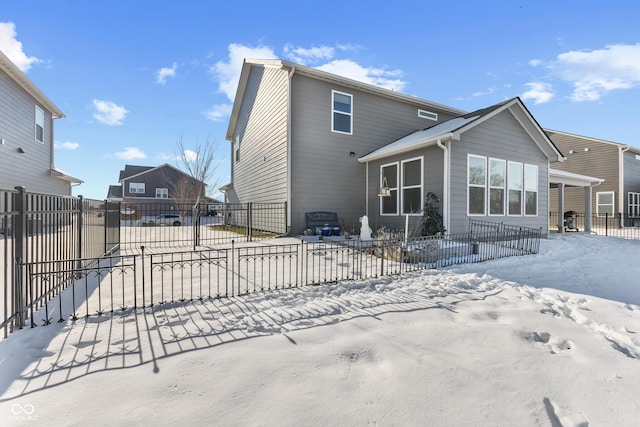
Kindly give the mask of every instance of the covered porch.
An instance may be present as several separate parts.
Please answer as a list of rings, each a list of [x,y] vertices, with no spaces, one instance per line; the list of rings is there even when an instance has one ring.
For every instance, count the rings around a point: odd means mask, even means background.
[[[592,226],[591,220],[592,216],[592,188],[604,183],[604,179],[597,178],[565,171],[549,168],[549,184],[550,188],[558,188],[558,211],[557,228],[559,233],[564,233],[564,219],[563,214],[565,211],[564,205],[565,193],[565,188],[570,187],[584,187],[584,231],[590,234]]]

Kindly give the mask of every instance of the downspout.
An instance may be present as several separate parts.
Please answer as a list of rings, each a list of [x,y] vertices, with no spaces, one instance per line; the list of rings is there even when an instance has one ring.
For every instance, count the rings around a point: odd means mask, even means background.
[[[450,204],[449,185],[450,154],[450,150],[443,144],[441,139],[439,137],[436,143],[437,146],[443,150],[443,191],[442,198],[443,202],[442,206],[443,214],[443,223],[445,230],[449,230],[449,208]]]
[[[287,193],[287,210],[286,214],[287,218],[287,229],[286,234],[291,233],[292,215],[292,160],[292,141],[291,132],[292,92],[292,79],[296,69],[294,65],[288,74],[287,118]]]
[[[365,185],[365,213],[369,218],[369,198],[368,200],[369,194],[369,162],[366,162]]]
[[[631,148],[627,146],[625,147],[620,147],[619,150],[620,155],[619,162],[620,167],[619,168],[619,191],[620,197],[619,195],[618,210],[621,215],[625,215],[624,208],[624,152],[628,151]],[[620,224],[623,225],[624,221]]]

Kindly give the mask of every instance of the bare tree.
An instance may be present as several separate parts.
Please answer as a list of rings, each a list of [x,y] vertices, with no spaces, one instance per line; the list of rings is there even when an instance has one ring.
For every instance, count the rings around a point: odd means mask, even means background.
[[[190,205],[192,209],[200,204],[206,196],[212,196],[215,189],[219,184],[219,179],[214,179],[217,166],[214,161],[216,146],[207,139],[203,143],[198,143],[191,149],[186,148],[182,135],[177,142],[177,167],[188,176],[180,176],[173,180],[170,184],[172,188],[172,197],[181,205]]]

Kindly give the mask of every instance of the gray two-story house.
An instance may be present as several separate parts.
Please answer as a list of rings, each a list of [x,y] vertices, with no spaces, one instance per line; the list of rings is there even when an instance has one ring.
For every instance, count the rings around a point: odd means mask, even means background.
[[[72,195],[71,186],[83,182],[67,174],[56,168],[54,164],[54,121],[65,116],[41,90],[5,55],[0,50],[0,189],[12,189],[21,185],[29,192],[59,195]]]
[[[109,186],[107,200],[123,202],[123,219],[139,219],[145,217],[151,217],[159,214],[176,213],[183,215],[191,215],[193,207],[197,204],[202,204],[205,211],[208,203],[213,203],[212,199],[206,197],[206,184],[196,179],[177,168],[168,164],[156,166],[125,165],[124,169],[120,171],[118,180],[120,184]]]
[[[534,119],[519,98],[514,99],[471,113],[285,61],[277,60],[245,60],[226,137],[231,143],[232,181],[224,188],[228,202],[287,202],[290,233],[295,235],[304,231],[306,212],[323,211],[337,212],[346,230],[358,232],[359,218],[366,214],[374,231],[379,226],[402,227],[409,218],[412,230],[419,226],[426,194],[432,192],[441,198],[441,208],[448,233],[467,232],[470,217],[540,228],[546,233],[549,227],[548,205],[551,170],[550,163],[564,160],[563,156]],[[388,191],[384,197],[379,197],[381,187]]]
[[[545,131],[566,157],[566,161],[556,167],[564,171],[581,174],[587,174],[601,178],[602,182],[594,189],[595,194],[591,202],[592,212],[598,216],[613,215],[621,214],[632,221],[640,219],[640,149],[628,145],[554,130],[546,129]],[[581,190],[567,188],[565,192],[565,210],[574,210],[580,213],[584,212],[584,195]],[[556,197],[552,197],[550,207],[551,211],[557,211]]]

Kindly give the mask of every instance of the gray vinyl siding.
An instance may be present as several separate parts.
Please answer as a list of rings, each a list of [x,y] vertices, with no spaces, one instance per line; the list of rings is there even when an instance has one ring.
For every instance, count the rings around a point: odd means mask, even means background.
[[[470,218],[536,228],[541,228],[542,232],[546,234],[548,226],[548,197],[549,193],[548,172],[548,160],[509,111],[505,111],[464,133],[459,141],[451,141],[450,221],[448,232],[452,234],[468,232]],[[504,216],[487,215],[481,216],[477,215],[469,216],[467,212],[467,160],[469,154],[482,156],[538,166],[538,216],[508,216],[506,210]]]
[[[231,142],[233,190],[229,201],[238,202],[283,202],[287,200],[287,111],[288,73],[280,69],[260,67],[252,67],[238,116],[238,122]],[[235,139],[238,134],[241,141],[238,161],[235,152]]]
[[[437,122],[418,117],[418,109],[425,109],[438,113],[440,121],[450,118],[446,113],[418,104],[406,103],[332,83],[294,74],[292,94],[292,180],[291,211],[292,233],[300,233],[305,227],[305,212],[318,211],[335,211],[343,221],[346,229],[359,231],[359,218],[366,213],[366,166],[358,162],[359,158],[416,130],[432,126]],[[349,135],[332,132],[331,127],[332,101],[332,90],[352,94],[353,133]]]
[[[382,226],[391,230],[404,231],[406,223],[406,216],[401,214],[395,215],[381,215],[380,197],[377,196],[380,186],[380,169],[382,165],[397,163],[400,169],[402,160],[422,158],[423,164],[423,196],[426,197],[427,193],[432,192],[442,199],[443,193],[443,180],[444,154],[443,150],[435,146],[430,147],[421,149],[395,156],[391,156],[387,158],[370,162],[369,167],[368,186],[369,204],[367,214],[371,228],[376,231]],[[422,215],[409,215],[409,236],[421,235]],[[443,204],[439,204],[441,214]],[[402,206],[398,209],[401,213]]]
[[[624,168],[624,192],[623,196],[624,204],[624,208],[623,213],[628,214],[628,193],[632,192],[635,193],[640,193],[640,152],[634,151],[626,151],[623,156]]]
[[[53,120],[51,112],[42,106],[38,105],[44,111],[44,143],[35,140],[35,111],[36,101],[11,79],[5,72],[0,70],[0,138],[4,138],[5,144],[0,146],[0,188],[12,189],[18,186],[23,186],[30,192],[64,195],[71,195],[70,183],[51,176]],[[20,147],[25,153],[18,153]]]
[[[596,213],[596,192],[614,192],[616,214],[619,210],[620,184],[620,161],[619,148],[617,144],[601,142],[575,136],[548,131],[547,133],[554,143],[567,159],[563,162],[554,163],[552,167],[556,169],[598,178],[606,180],[601,184],[593,188],[592,207],[592,213]],[[580,213],[584,213],[584,188],[569,188],[565,187],[564,211],[574,210]],[[550,212],[558,212],[558,194],[557,189],[552,189],[550,200]]]

